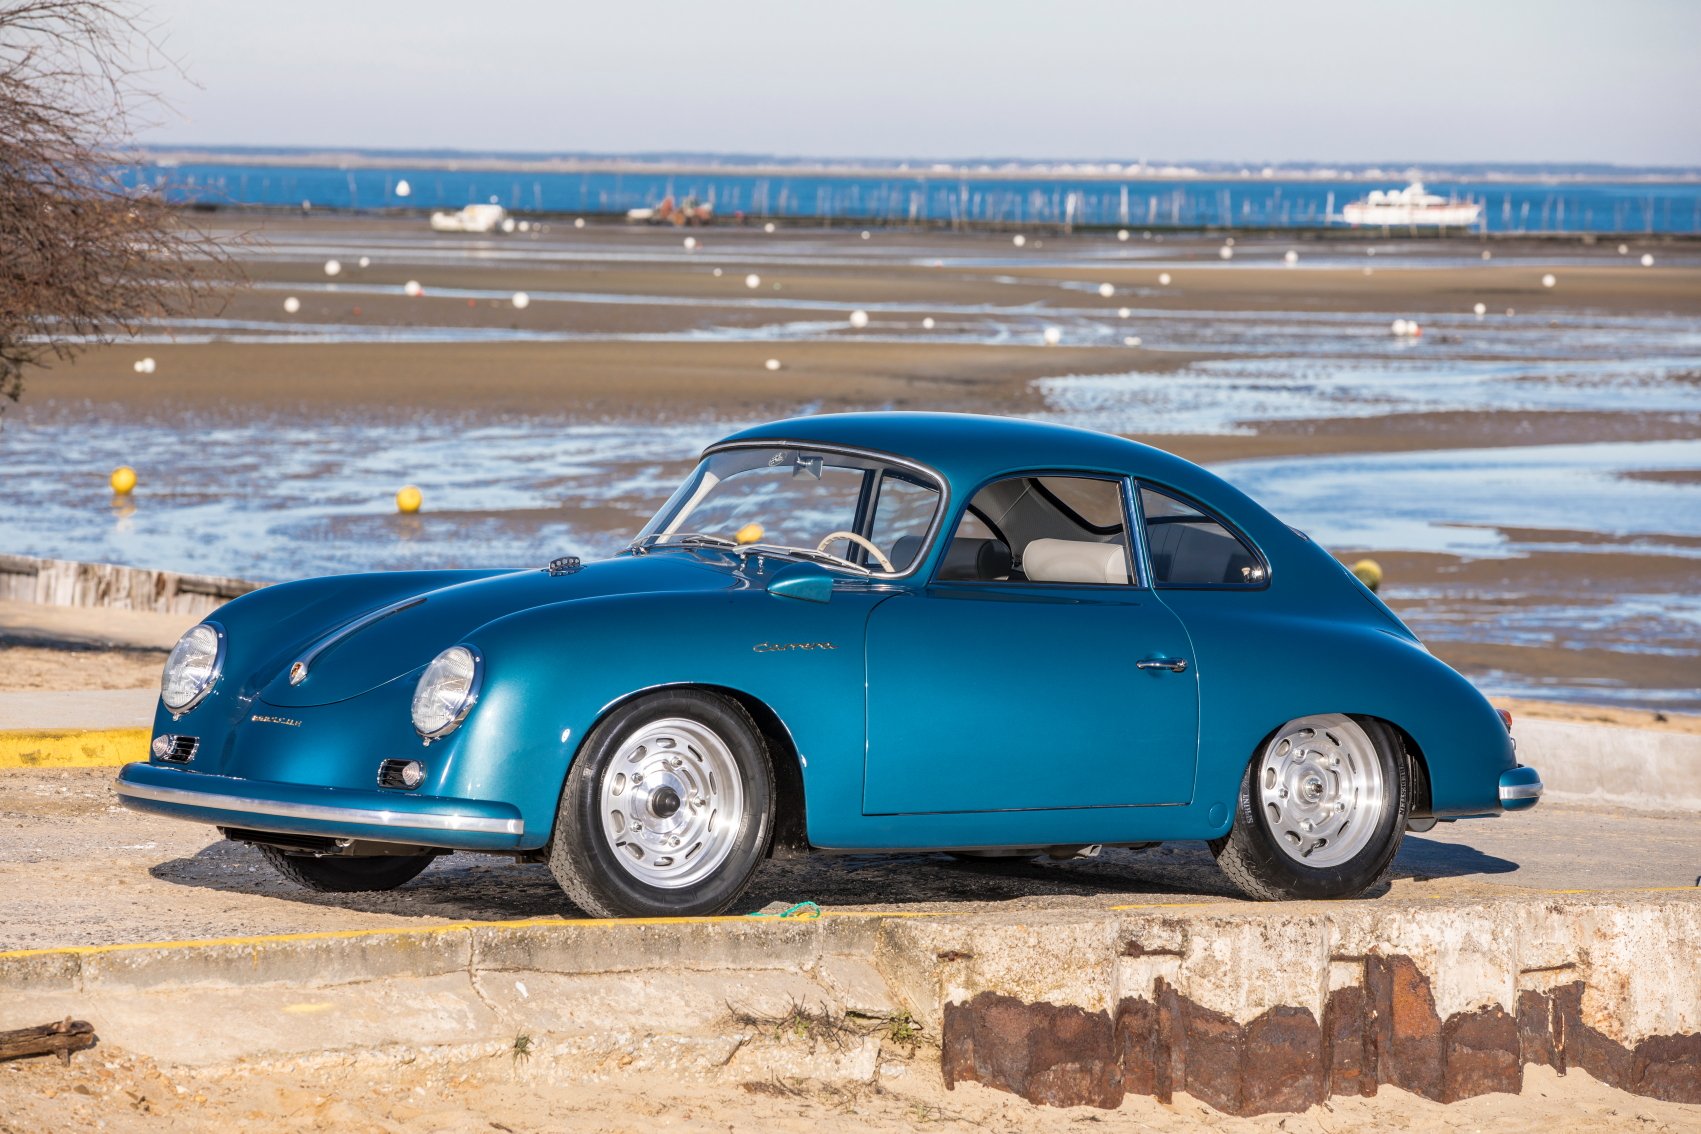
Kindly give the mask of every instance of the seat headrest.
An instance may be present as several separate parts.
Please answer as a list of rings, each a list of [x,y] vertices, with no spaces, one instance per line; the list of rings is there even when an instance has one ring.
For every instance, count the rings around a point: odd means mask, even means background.
[[[1126,553],[1122,544],[1044,538],[1031,541],[1025,548],[1021,565],[1028,581],[1039,582],[1106,584],[1128,584],[1130,580]]]

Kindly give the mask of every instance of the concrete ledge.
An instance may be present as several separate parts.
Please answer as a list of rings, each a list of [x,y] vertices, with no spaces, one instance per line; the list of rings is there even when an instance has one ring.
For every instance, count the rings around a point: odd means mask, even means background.
[[[110,608],[203,616],[233,598],[258,588],[262,584],[224,577],[189,574],[141,568],[0,554],[0,598],[55,605]]]
[[[742,918],[467,924],[418,929],[0,953],[0,1029],[71,1015],[92,1021],[103,1042],[179,1066],[231,1066],[502,1051],[525,1033],[542,1061],[576,1074],[605,1075],[627,1067],[689,1075],[778,1073],[869,1082],[877,1075],[885,1018],[915,1022],[940,1051],[947,1084],[972,1079],[1044,1104],[1116,1106],[1129,1093],[1167,1096],[1185,1090],[1230,1114],[1303,1109],[1337,1093],[1373,1094],[1384,1083],[1443,1101],[1520,1089],[1526,1064],[1581,1068],[1610,1085],[1672,1101],[1701,1104],[1701,953],[1673,945],[1701,939],[1701,890],[1478,901],[1219,904],[1122,910],[824,917],[807,923]],[[790,1042],[833,1020],[831,1044]]]
[[[150,728],[120,728],[88,731],[27,730],[0,732],[0,768],[75,767],[115,766],[148,758]]]
[[[1701,736],[1633,728],[1527,719],[1519,719],[1514,726],[1520,760],[1537,768],[1543,779],[1547,796],[1561,802],[1590,802],[1653,810],[1701,810]]]

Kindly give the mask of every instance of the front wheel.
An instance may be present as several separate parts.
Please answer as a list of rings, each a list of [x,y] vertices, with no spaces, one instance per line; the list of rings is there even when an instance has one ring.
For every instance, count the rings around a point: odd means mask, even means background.
[[[1243,776],[1234,823],[1228,835],[1210,844],[1219,866],[1245,894],[1259,900],[1351,898],[1367,891],[1386,878],[1402,838],[1411,804],[1411,779],[1407,755],[1396,731],[1379,721],[1329,713],[1301,718],[1283,725],[1252,760]]]
[[[643,697],[615,710],[591,732],[574,761],[561,798],[549,860],[550,870],[571,900],[592,917],[703,916],[725,912],[741,896],[761,862],[772,828],[775,800],[774,779],[766,744],[743,707],[723,697],[695,690],[670,690]]]
[[[276,847],[258,844],[258,849],[275,870],[295,883],[313,891],[346,893],[385,891],[393,889],[411,880],[424,870],[436,856],[432,854],[377,856],[318,856],[290,853]]]

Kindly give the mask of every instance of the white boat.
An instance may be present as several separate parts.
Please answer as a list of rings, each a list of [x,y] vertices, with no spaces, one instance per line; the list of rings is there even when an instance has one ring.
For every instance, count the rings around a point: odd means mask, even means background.
[[[1343,206],[1341,219],[1350,225],[1386,226],[1391,227],[1423,226],[1467,228],[1476,223],[1481,214],[1481,206],[1471,202],[1444,198],[1426,191],[1421,182],[1414,182],[1400,190],[1373,190],[1362,200]]]
[[[435,212],[431,214],[430,225],[433,230],[443,232],[489,233],[501,226],[507,216],[506,210],[498,204],[472,204],[454,212]]]

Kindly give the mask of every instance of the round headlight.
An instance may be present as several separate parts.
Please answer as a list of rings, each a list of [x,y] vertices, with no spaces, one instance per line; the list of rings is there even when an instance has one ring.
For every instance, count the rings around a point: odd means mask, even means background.
[[[443,651],[429,664],[418,682],[412,703],[412,718],[415,729],[423,738],[432,739],[446,735],[459,725],[476,700],[480,674],[480,658],[465,646],[456,646]]]
[[[185,633],[169,655],[162,675],[161,698],[166,708],[174,714],[180,715],[190,710],[206,696],[219,677],[223,659],[225,635],[218,625],[203,623],[193,627]]]

